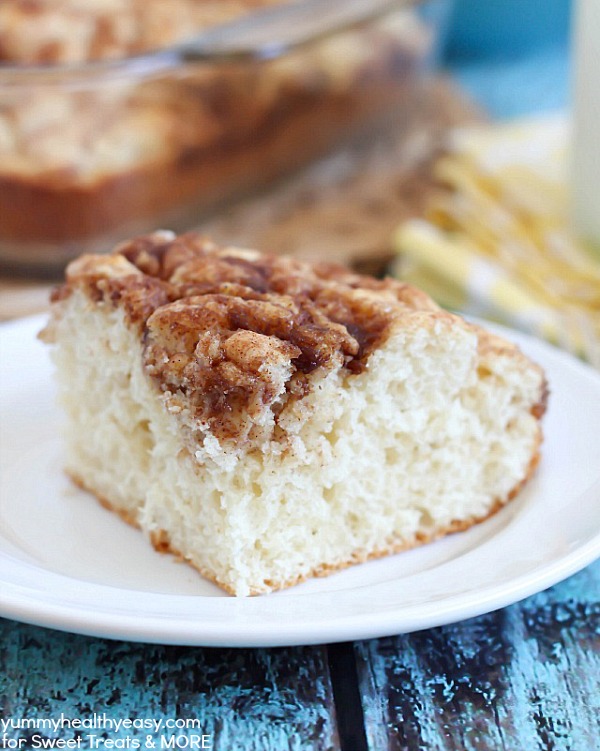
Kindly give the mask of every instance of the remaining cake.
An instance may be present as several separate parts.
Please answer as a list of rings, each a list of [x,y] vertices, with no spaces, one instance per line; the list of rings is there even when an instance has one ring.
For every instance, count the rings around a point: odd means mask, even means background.
[[[393,119],[394,133],[408,128],[415,102],[415,79],[433,45],[432,31],[413,8],[398,8],[357,27],[336,31],[323,28],[312,43],[271,56],[215,56],[198,61],[183,59],[172,47],[213,28],[276,6],[285,17],[287,0],[3,0],[0,4],[0,63],[4,67],[0,94],[0,263],[26,268],[61,268],[79,252],[99,252],[123,239],[161,224],[185,229],[197,225],[199,215],[270,182],[332,150],[369,135]],[[169,54],[153,54],[164,47]]]
[[[237,595],[263,593],[465,529],[495,512],[517,493],[537,464],[547,392],[544,373],[514,346],[438,308],[424,293],[401,282],[359,276],[330,265],[315,265],[237,248],[221,248],[199,236],[157,232],[120,246],[107,256],[84,255],[69,265],[66,282],[54,295],[51,321],[42,336],[53,345],[62,402],[67,418],[67,470],[76,482],[145,532],[158,550],[177,553],[226,590]]]

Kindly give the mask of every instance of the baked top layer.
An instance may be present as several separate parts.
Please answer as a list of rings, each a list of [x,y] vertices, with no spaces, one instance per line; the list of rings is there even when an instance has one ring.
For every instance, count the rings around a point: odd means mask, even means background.
[[[383,345],[396,328],[411,325],[416,315],[428,314],[427,318],[449,317],[424,292],[393,279],[376,280],[330,264],[308,264],[295,259],[232,247],[222,247],[193,232],[179,237],[164,230],[123,243],[107,256],[84,255],[68,266],[66,283],[53,294],[56,302],[78,288],[97,304],[119,307],[143,340],[145,368],[165,393],[179,396],[170,406],[175,411],[188,410],[221,441],[249,437],[253,427],[279,415],[291,400],[303,399],[326,372],[336,369],[350,377],[366,371],[371,354]],[[498,348],[520,356],[515,347],[479,330],[479,349]],[[469,326],[455,316],[456,326]]]

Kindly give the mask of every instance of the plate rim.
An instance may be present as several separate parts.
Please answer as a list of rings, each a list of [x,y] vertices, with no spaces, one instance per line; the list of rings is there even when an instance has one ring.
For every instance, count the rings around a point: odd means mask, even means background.
[[[278,634],[264,629],[250,632],[242,626],[228,627],[222,623],[196,630],[197,623],[188,619],[171,622],[169,630],[164,630],[159,627],[165,620],[158,617],[147,618],[142,629],[135,618],[107,612],[94,615],[94,622],[82,618],[81,612],[70,606],[59,605],[47,608],[41,615],[35,606],[35,599],[2,603],[0,616],[28,624],[86,636],[135,642],[189,646],[246,648],[299,646],[362,640],[415,632],[443,626],[487,614],[519,602],[552,586],[582,570],[600,557],[600,532],[584,546],[544,567],[534,576],[528,574],[484,590],[473,591],[468,597],[457,595],[447,601],[451,605],[433,614],[410,614],[409,618],[402,610],[384,619],[377,613],[346,616],[341,623],[335,621],[324,624],[317,620],[298,627],[284,623],[277,623]],[[191,595],[176,595],[185,599]],[[311,598],[311,593],[301,597]],[[219,598],[223,603],[230,600]]]

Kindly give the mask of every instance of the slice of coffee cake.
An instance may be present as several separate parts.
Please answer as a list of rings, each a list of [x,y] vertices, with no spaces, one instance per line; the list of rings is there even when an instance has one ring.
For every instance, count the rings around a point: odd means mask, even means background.
[[[244,249],[220,247],[199,236],[158,232],[122,245],[106,256],[83,256],[68,266],[66,283],[54,294],[51,320],[43,335],[53,346],[62,403],[67,415],[67,469],[74,480],[143,531],[159,551],[174,551],[219,585],[235,595],[263,593],[464,529],[492,514],[516,494],[537,464],[546,394],[544,374],[512,345],[439,309],[424,293],[394,280],[379,281],[327,265],[314,265]]]

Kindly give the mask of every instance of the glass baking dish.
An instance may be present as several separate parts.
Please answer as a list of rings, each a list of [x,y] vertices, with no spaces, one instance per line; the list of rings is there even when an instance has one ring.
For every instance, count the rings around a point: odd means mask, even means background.
[[[372,136],[383,124],[402,123],[401,111],[410,107],[420,73],[427,68],[434,52],[445,3],[438,0],[426,3],[384,0],[306,0],[270,5],[211,27],[182,42],[133,56],[78,62],[0,64],[0,265],[6,270],[53,274],[78,253],[103,251],[124,238],[161,227],[184,231],[232,200],[269,183],[352,140]]]

